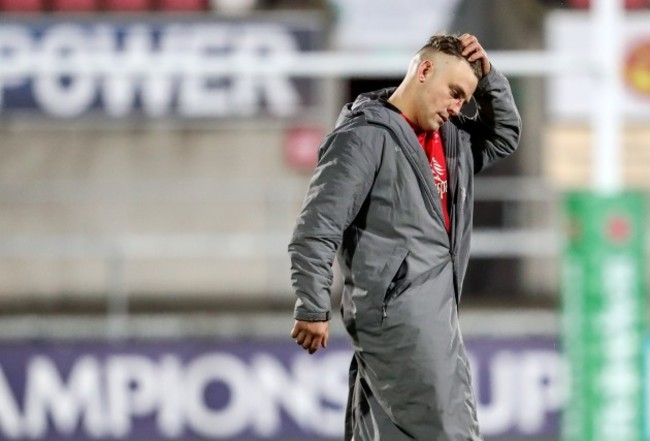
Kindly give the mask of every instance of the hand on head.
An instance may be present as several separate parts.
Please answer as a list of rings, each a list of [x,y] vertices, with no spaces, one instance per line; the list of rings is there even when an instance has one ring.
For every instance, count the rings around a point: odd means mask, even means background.
[[[487,75],[490,71],[491,65],[488,56],[476,37],[470,34],[465,33],[459,37],[464,48],[462,55],[472,62],[480,59],[483,76]]]

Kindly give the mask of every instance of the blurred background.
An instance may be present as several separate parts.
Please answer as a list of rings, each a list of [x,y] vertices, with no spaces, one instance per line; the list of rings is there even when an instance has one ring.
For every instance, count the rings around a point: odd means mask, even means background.
[[[442,31],[475,34],[497,67],[508,75],[525,125],[519,152],[477,177],[473,252],[464,287],[461,322],[472,361],[481,424],[486,440],[560,440],[561,413],[570,398],[561,375],[567,362],[559,343],[563,241],[562,195],[568,190],[592,186],[594,108],[609,106],[596,81],[591,56],[598,53],[589,0],[77,0],[0,0],[0,439],[144,439],[342,440],[350,350],[338,314],[332,321],[333,342],[327,350],[310,357],[298,350],[290,338],[293,302],[286,247],[314,165],[319,141],[332,127],[342,105],[362,92],[398,84],[413,53],[433,34]],[[626,187],[644,191],[650,182],[650,1],[626,0],[620,62],[624,63],[622,176]],[[340,282],[336,279],[332,297],[336,311]]]

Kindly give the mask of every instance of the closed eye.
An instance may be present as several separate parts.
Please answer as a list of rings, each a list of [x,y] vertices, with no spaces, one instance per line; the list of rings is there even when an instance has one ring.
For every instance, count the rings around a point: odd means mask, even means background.
[[[467,103],[470,99],[466,94],[460,87],[456,86],[452,86],[450,90],[450,94],[453,99],[463,101],[463,103]]]

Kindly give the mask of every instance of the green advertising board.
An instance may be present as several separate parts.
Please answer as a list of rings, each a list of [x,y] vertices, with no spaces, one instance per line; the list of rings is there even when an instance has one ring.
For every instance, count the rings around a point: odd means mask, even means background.
[[[570,193],[565,197],[566,219],[566,237],[562,281],[562,326],[563,348],[569,363],[569,401],[563,414],[562,441],[642,441],[644,436],[643,381],[643,359],[645,326],[644,275],[644,200],[642,194],[626,193],[607,196],[588,193]]]

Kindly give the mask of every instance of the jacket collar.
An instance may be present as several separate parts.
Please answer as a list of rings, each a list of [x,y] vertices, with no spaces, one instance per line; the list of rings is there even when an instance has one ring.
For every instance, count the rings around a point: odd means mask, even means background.
[[[402,118],[400,110],[388,101],[389,98],[393,93],[396,88],[392,87],[366,93],[359,95],[355,101],[346,105],[343,109],[337,121],[337,126],[355,118],[363,116],[368,123],[375,124],[379,124],[391,127],[400,138],[407,140],[409,144],[419,146],[419,142],[413,130],[406,121]]]

